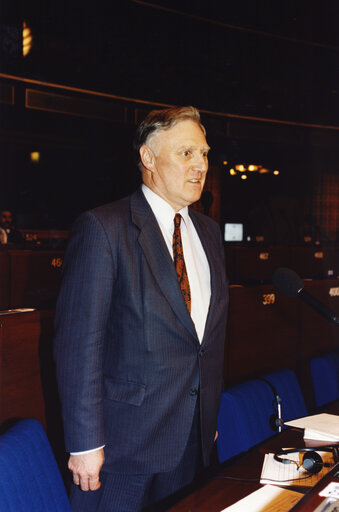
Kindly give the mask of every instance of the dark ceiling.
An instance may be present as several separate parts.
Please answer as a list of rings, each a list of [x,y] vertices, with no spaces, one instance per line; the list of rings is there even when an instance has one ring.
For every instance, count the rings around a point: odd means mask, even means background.
[[[60,0],[52,4],[44,0],[15,2],[4,0],[1,5],[0,72],[107,92],[118,95],[170,104],[193,104],[201,109],[292,121],[333,125],[338,124],[339,102],[339,3],[335,1],[271,1],[241,0],[204,2],[183,0],[145,2],[132,0],[90,3]],[[34,44],[30,54],[24,58],[20,55],[19,28],[23,18],[32,29]]]

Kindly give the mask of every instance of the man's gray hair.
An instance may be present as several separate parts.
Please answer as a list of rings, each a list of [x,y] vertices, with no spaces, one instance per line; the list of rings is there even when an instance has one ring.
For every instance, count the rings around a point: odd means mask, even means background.
[[[141,146],[149,141],[150,137],[162,130],[168,130],[174,126],[179,122],[185,120],[190,120],[197,123],[200,127],[205,136],[206,135],[206,131],[200,120],[200,114],[198,110],[192,106],[186,106],[184,107],[174,107],[162,110],[154,110],[148,113],[145,119],[140,124],[137,129],[133,146],[135,153],[137,164],[140,170],[142,170],[142,164],[139,152]]]

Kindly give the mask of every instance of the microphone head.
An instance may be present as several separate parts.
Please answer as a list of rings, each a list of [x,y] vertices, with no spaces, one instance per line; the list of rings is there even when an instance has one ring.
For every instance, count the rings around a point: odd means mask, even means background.
[[[281,267],[276,270],[273,274],[272,279],[273,283],[278,289],[280,291],[286,295],[293,297],[298,295],[301,289],[303,289],[303,283],[300,277],[292,270],[287,268]]]

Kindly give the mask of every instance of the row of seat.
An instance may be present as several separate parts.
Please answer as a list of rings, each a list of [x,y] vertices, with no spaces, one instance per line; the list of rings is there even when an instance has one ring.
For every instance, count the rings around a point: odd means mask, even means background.
[[[311,360],[310,366],[314,392],[315,402],[318,407],[320,407],[339,398],[339,349],[335,349]]]
[[[271,281],[273,272],[280,267],[286,267],[291,268],[299,274],[302,278],[317,279],[333,278],[339,275],[339,245],[321,247],[319,246],[307,246],[303,247],[299,246],[238,246],[225,244],[225,254],[227,273],[231,284],[251,284],[270,283]]]
[[[334,278],[339,275],[339,248],[335,246],[321,248],[313,247],[267,247],[225,246],[227,273],[231,284],[257,285],[261,283],[271,283],[274,271],[279,267],[286,267],[294,269],[301,277],[317,279]],[[22,307],[53,307],[58,293],[61,277],[61,269],[64,251],[60,249],[48,250],[37,250],[27,249],[23,250],[9,249],[0,246],[0,310]]]
[[[288,369],[284,369],[253,378],[228,388],[222,394],[218,418],[218,430],[219,436],[217,442],[219,461],[223,462],[247,450],[275,434],[281,424],[279,418],[278,409],[280,404],[282,422],[309,415],[295,371]],[[317,406],[322,406],[334,400],[339,398],[339,349],[321,357],[313,358],[310,363],[313,387]]]

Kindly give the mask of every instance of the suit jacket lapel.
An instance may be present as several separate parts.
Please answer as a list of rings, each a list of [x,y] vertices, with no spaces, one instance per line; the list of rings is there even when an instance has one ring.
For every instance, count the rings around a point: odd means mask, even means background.
[[[132,221],[139,227],[140,231],[138,240],[154,277],[172,309],[185,327],[194,338],[198,342],[194,325],[186,307],[179,285],[173,261],[170,255],[156,219],[140,188],[131,198],[131,209]]]

